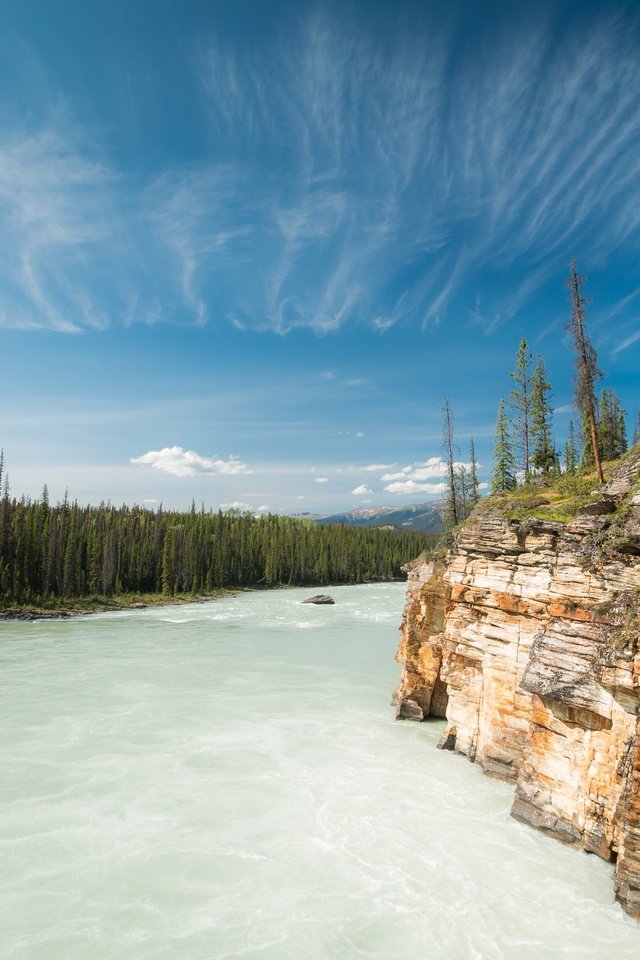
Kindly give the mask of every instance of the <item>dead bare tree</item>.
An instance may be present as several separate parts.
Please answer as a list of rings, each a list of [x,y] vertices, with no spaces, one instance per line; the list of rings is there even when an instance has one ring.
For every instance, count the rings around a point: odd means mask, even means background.
[[[580,294],[581,287],[586,278],[578,276],[575,258],[570,261],[571,276],[566,280],[566,285],[569,289],[572,307],[571,314],[567,327],[572,336],[576,353],[575,404],[590,432],[595,466],[599,483],[604,483],[604,479],[598,441],[596,410],[595,382],[603,376],[598,366],[596,352],[585,331],[585,320],[584,307],[589,301]]]
[[[456,526],[461,518],[459,514],[457,486],[456,484],[453,427],[454,418],[448,398],[445,397],[443,408],[443,445],[446,458],[448,481],[448,489],[447,504],[448,522],[450,526]]]

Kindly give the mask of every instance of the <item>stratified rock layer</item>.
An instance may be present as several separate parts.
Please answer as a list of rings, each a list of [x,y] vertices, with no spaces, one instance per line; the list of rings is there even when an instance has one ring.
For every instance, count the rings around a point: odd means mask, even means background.
[[[421,720],[433,715],[447,718],[440,745],[478,761],[487,773],[515,783],[514,817],[616,863],[615,893],[625,909],[640,919],[640,498],[638,494],[640,451],[636,449],[615,478],[569,523],[512,520],[481,508],[457,534],[455,544],[444,560],[417,560],[408,567],[408,590],[398,658],[404,669],[395,697],[398,717]]]

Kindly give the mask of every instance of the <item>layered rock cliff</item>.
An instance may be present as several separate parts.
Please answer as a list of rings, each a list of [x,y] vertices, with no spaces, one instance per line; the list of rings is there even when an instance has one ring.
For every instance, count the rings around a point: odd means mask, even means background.
[[[512,816],[615,863],[615,893],[626,911],[640,919],[640,451],[636,446],[603,490],[579,505],[572,520],[544,519],[555,514],[544,504],[525,520],[510,516],[510,503],[480,505],[456,536],[453,546],[443,559],[419,559],[409,566],[407,599],[398,658],[404,670],[395,697],[399,718],[422,720],[434,715],[447,718],[440,746],[464,754],[490,774],[515,783]]]

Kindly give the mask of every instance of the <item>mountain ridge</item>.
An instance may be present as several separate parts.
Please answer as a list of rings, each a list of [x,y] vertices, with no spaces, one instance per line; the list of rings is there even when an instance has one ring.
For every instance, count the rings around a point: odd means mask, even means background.
[[[437,533],[443,531],[446,500],[437,500],[420,503],[399,506],[389,505],[361,507],[354,510],[321,517],[314,518],[314,522],[321,524],[342,524],[358,526],[376,526],[387,525],[405,529]]]

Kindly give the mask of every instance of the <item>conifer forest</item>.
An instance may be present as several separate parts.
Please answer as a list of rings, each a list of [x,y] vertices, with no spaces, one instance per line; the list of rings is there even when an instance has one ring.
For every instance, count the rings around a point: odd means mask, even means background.
[[[38,501],[11,498],[6,482],[0,506],[0,606],[96,596],[113,596],[123,593],[162,593],[168,596],[213,591],[219,588],[367,582],[401,578],[401,566],[434,542],[434,535],[397,530],[316,524],[312,521],[277,515],[254,517],[251,513],[190,511],[185,513],[123,506],[80,506],[67,500],[51,507],[45,490]]]

